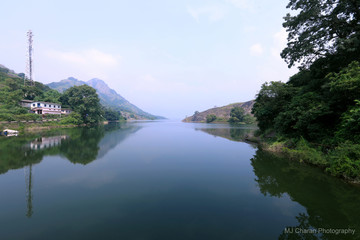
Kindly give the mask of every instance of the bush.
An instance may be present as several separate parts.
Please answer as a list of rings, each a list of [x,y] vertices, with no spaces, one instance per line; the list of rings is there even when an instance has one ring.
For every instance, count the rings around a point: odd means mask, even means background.
[[[360,144],[354,144],[348,141],[341,144],[330,153],[330,166],[325,170],[335,176],[342,177],[346,179],[360,179]]]
[[[46,114],[44,115],[43,115],[45,119],[57,119],[61,118],[61,115],[59,114]]]
[[[319,149],[313,147],[303,138],[301,138],[297,144],[295,149],[286,149],[285,152],[291,156],[289,157],[292,157],[298,159],[302,162],[303,161],[312,164],[320,166],[326,166],[328,165],[328,161],[327,161],[324,153]]]
[[[16,118],[16,120],[21,121],[25,120],[27,121],[31,121],[38,120],[42,118],[41,115],[30,113],[25,113],[27,114],[22,114],[15,116]]]
[[[72,113],[65,117],[66,118],[61,119],[60,123],[63,124],[71,124],[78,125],[83,124],[82,118],[80,114],[75,112],[72,112]]]
[[[9,113],[0,113],[0,120],[3,121],[15,121],[14,115]]]

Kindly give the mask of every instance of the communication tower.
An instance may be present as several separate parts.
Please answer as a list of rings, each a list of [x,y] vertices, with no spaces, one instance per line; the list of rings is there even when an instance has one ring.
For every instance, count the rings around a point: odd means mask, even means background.
[[[31,30],[30,29],[27,33],[28,41],[27,58],[27,62],[26,67],[27,77],[29,81],[29,85],[33,86],[34,85],[33,74],[33,34]],[[26,84],[26,81],[25,82]]]

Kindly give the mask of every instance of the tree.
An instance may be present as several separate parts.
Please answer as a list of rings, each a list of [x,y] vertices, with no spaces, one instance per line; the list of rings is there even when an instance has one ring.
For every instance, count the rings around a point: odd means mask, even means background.
[[[85,85],[77,86],[72,87],[65,91],[65,92],[60,98],[61,103],[64,105],[68,105],[76,112],[80,114],[82,121],[86,124],[91,124],[99,122],[103,119],[102,114],[101,108],[100,101],[95,89],[89,86]]]
[[[330,84],[330,91],[333,97],[337,99],[336,104],[341,104],[346,107],[350,106],[355,104],[354,100],[360,99],[360,66],[359,62],[354,61],[347,67],[342,70],[338,73],[332,73],[327,76],[331,81]]]
[[[337,55],[348,61],[345,64],[360,58],[360,1],[356,0],[290,0],[287,8],[296,11],[297,15],[292,16],[288,13],[284,18],[285,22],[283,24],[289,34],[288,39],[287,47],[282,51],[281,56],[287,63],[290,68],[297,62],[301,63],[302,67],[309,67],[315,60],[333,55]]]
[[[274,121],[278,114],[282,112],[290,101],[293,96],[297,90],[291,85],[280,82],[273,82],[267,83],[267,82],[262,85],[260,92],[256,96],[255,104],[254,105],[252,111],[258,122],[258,125],[261,131],[265,131],[266,130],[274,127]]]
[[[192,121],[199,121],[199,117],[200,113],[199,111],[195,111],[193,116],[192,117]]]
[[[245,110],[243,108],[239,107],[235,107],[231,109],[229,121],[231,123],[236,123],[243,122],[244,120],[245,114]]]
[[[209,123],[210,123],[216,120],[217,119],[216,115],[212,114],[208,115],[206,117],[206,122]]]

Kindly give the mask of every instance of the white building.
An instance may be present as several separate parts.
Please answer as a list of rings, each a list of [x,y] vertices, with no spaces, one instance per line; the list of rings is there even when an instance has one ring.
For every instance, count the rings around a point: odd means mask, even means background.
[[[57,114],[61,115],[61,105],[56,103],[45,102],[41,102],[37,101],[39,102],[32,102],[31,105],[31,110],[35,112],[37,114],[43,114],[41,115],[48,114]]]
[[[72,111],[72,109],[68,108],[62,108],[61,110],[61,114],[67,115],[71,113]]]

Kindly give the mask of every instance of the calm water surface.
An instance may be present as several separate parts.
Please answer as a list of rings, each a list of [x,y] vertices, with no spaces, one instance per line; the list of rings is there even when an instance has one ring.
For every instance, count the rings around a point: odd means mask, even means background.
[[[158,240],[189,239],[360,239],[360,189],[323,174],[321,170],[263,152],[255,146],[243,141],[246,134],[254,130],[250,127],[242,128],[219,124],[198,124],[170,122],[134,122],[121,124],[112,124],[95,128],[63,129],[25,137],[0,138],[0,239],[154,239]],[[314,232],[319,229],[354,229],[355,235]]]

